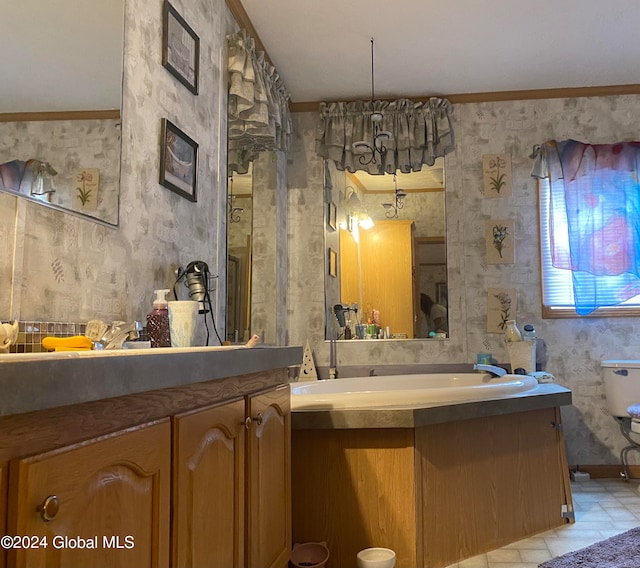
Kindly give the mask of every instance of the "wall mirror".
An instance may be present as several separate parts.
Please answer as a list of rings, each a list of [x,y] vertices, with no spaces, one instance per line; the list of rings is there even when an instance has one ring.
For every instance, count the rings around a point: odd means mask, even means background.
[[[226,340],[236,343],[249,341],[251,322],[252,232],[253,214],[253,184],[252,165],[246,174],[239,174],[235,172],[228,178],[227,195],[227,303]]]
[[[114,226],[118,224],[121,133],[122,80],[124,45],[124,0],[105,0],[97,2],[23,0],[3,5],[3,18],[7,23],[0,38],[0,46],[4,55],[3,80],[0,86],[0,190],[52,207],[84,216]]]
[[[349,173],[337,171],[332,163],[327,163],[329,184],[326,189],[325,236],[327,251],[325,278],[326,315],[326,339],[407,339],[428,338],[443,339],[448,337],[445,190],[444,159],[438,159],[434,165],[416,173],[372,176],[364,172]]]

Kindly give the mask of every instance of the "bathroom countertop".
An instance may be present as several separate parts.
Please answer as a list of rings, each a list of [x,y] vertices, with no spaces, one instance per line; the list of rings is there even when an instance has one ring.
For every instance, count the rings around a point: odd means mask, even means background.
[[[570,405],[572,401],[571,391],[555,383],[543,383],[533,390],[496,399],[465,402],[424,404],[419,407],[319,410],[297,410],[292,412],[292,428],[300,430],[311,429],[401,428],[411,428],[455,421]]]
[[[0,354],[0,417],[132,394],[284,368],[302,363],[302,347],[257,347],[231,346],[225,347],[168,348],[130,350],[16,354]]]

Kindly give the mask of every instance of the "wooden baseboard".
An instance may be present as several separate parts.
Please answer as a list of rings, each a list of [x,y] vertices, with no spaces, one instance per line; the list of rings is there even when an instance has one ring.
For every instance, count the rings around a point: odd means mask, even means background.
[[[579,465],[579,470],[589,474],[591,479],[598,479],[613,478],[617,479],[621,478],[621,472],[624,470],[620,464],[610,465],[584,465]],[[628,467],[630,475],[632,479],[640,479],[640,465],[630,465]],[[569,468],[571,472],[576,471],[576,465],[570,465]]]

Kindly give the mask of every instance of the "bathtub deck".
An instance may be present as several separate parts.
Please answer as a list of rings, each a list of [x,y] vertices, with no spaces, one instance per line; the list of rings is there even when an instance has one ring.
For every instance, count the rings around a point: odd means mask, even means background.
[[[331,552],[328,568],[352,567],[356,553],[367,546],[392,547],[397,553],[397,568],[440,568],[569,522],[561,510],[573,511],[563,437],[560,427],[560,406],[571,402],[571,392],[556,385],[548,385],[545,395],[401,410],[306,411],[293,413],[292,450],[293,542],[326,542]]]
[[[394,428],[410,428],[476,418],[502,415],[511,413],[570,405],[572,401],[571,391],[555,383],[540,384],[535,391],[524,392],[492,400],[449,403],[424,404],[412,408],[346,409],[320,410],[297,410],[292,413],[292,429],[305,429]]]

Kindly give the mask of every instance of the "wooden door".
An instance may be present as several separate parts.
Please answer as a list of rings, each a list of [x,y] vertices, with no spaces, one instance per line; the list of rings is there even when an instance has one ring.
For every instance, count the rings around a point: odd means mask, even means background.
[[[366,321],[371,315],[371,309],[379,310],[382,328],[389,326],[392,334],[405,333],[409,339],[414,337],[413,228],[413,220],[378,220],[371,229],[359,231],[359,245],[355,244],[350,233],[342,230],[340,235],[341,299],[343,303],[360,302],[359,320]],[[358,245],[361,256],[358,258]]]
[[[15,549],[9,552],[8,565],[17,568],[113,568],[166,568],[169,564],[170,480],[170,421],[166,419],[71,446],[11,462],[8,530],[11,535],[33,535],[39,539],[40,548]]]
[[[183,414],[174,418],[174,499],[172,535],[173,539],[173,568],[242,568],[244,560],[244,502],[245,428],[243,422],[245,414],[245,403],[242,399],[236,401]]]
[[[252,421],[248,437],[247,468],[247,524],[248,528],[247,543],[247,568],[286,568],[289,559],[291,546],[291,434],[289,385],[268,392],[248,397],[247,402],[247,410]]]

